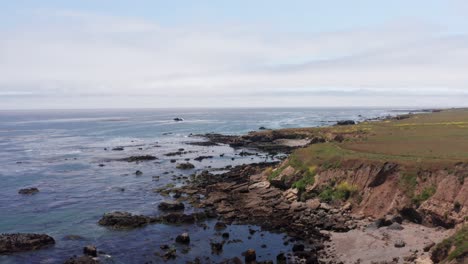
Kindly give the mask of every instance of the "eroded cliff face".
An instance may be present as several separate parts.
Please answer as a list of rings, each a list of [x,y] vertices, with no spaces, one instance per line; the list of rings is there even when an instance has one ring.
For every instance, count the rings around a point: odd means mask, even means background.
[[[468,164],[458,164],[449,169],[421,170],[407,172],[404,166],[394,163],[370,163],[354,161],[333,169],[319,169],[314,177],[314,185],[308,185],[303,192],[307,195],[301,196],[306,200],[312,197],[321,197],[325,189],[332,189],[339,185],[344,183],[352,189],[350,196],[343,199],[337,199],[329,202],[337,206],[342,206],[347,203],[352,205],[353,213],[376,218],[380,218],[390,214],[399,214],[405,218],[417,223],[434,226],[452,227],[465,221],[468,214],[468,174]],[[291,186],[293,182],[299,180],[301,172],[288,167],[282,173],[271,181],[284,183],[286,188]]]

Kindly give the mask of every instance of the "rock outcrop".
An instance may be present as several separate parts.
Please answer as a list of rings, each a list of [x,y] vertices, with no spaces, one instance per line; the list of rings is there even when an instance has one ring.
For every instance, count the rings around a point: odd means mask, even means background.
[[[15,234],[0,234],[0,254],[5,254],[26,251],[41,249],[55,244],[55,240],[51,237],[45,234],[36,234],[20,233]]]

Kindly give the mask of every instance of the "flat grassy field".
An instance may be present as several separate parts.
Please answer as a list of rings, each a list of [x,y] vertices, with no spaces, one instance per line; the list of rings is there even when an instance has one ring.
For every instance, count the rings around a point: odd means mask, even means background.
[[[468,109],[453,109],[440,112],[410,115],[408,119],[366,122],[350,126],[337,126],[325,128],[300,129],[304,132],[341,134],[359,135],[354,137],[350,137],[340,143],[334,142],[310,145],[309,147],[297,150],[293,153],[293,157],[310,166],[319,164],[332,167],[343,161],[351,159],[361,159],[373,161],[389,161],[420,166],[429,165],[445,165],[468,161]]]

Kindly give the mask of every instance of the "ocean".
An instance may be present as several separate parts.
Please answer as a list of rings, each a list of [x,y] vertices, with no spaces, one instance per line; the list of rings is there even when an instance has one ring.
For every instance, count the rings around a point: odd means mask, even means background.
[[[279,252],[287,252],[292,245],[284,234],[272,233],[255,226],[230,225],[227,230],[235,242],[226,244],[221,254],[211,254],[210,242],[222,240],[221,235],[212,229],[216,220],[206,221],[207,228],[201,225],[175,226],[156,224],[133,230],[119,231],[100,226],[96,223],[104,213],[112,211],[125,211],[138,214],[159,215],[158,204],[167,198],[153,191],[169,184],[184,185],[184,178],[203,170],[262,161],[276,161],[265,156],[255,157],[243,157],[238,154],[243,150],[235,150],[227,146],[196,146],[185,142],[204,140],[193,135],[206,133],[243,134],[264,127],[272,129],[295,127],[309,127],[333,125],[336,121],[349,119],[360,121],[370,118],[401,114],[406,110],[363,108],[304,108],[272,109],[152,109],[130,110],[48,110],[0,111],[0,233],[28,232],[49,234],[57,241],[55,246],[41,250],[0,256],[0,263],[60,263],[74,255],[81,255],[83,246],[92,244],[107,255],[106,263],[162,263],[160,245],[175,245],[178,254],[177,259],[168,262],[179,263],[205,257],[216,263],[234,257],[240,257],[242,252],[249,248],[256,248],[258,260],[274,260]],[[170,160],[175,158],[180,162],[187,157],[195,165],[195,169],[187,171],[178,171]],[[158,160],[136,163],[116,161],[133,155],[154,155]],[[174,244],[174,237],[183,232],[189,232],[192,241],[190,247],[180,246]],[[18,189],[36,186],[41,192],[31,196],[19,195]],[[182,148],[189,153],[183,157],[170,157],[163,155]],[[214,159],[206,159],[200,162],[192,160],[199,155],[213,155]],[[259,230],[253,235],[249,235],[249,228]],[[123,151],[112,151],[116,147],[123,147]],[[173,121],[177,117],[184,118],[182,122]],[[70,239],[69,235],[79,236],[79,239]],[[144,173],[139,176],[134,174],[138,170]],[[186,211],[190,212],[196,209],[188,207]]]

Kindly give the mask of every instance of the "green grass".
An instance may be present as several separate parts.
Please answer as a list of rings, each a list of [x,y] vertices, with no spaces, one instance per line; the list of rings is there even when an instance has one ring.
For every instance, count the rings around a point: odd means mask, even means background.
[[[446,252],[447,256],[446,259],[442,263],[448,262],[457,259],[468,256],[468,226],[466,223],[461,229],[452,236],[446,239],[440,243],[436,246],[435,251],[442,252]],[[454,248],[450,253],[449,251],[453,248]]]
[[[408,197],[412,198],[414,197],[414,193],[417,185],[417,174],[413,172],[403,172],[399,179],[399,187]]]
[[[427,200],[434,195],[436,191],[436,187],[434,186],[431,186],[424,188],[421,194],[417,195],[412,198],[413,203],[417,205],[418,206],[423,202]]]

